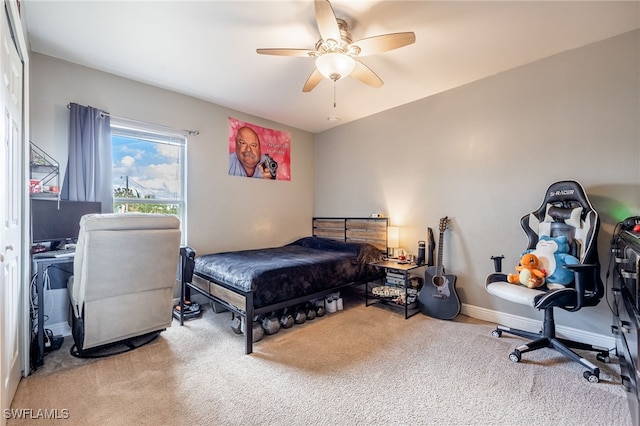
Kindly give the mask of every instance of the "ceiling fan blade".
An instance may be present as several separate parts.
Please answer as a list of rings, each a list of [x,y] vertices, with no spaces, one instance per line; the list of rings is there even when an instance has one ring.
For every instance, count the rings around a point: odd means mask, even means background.
[[[316,67],[305,83],[304,87],[303,88],[303,92],[309,92],[312,90],[322,81],[323,77],[322,75]]]
[[[402,32],[400,33],[394,33],[370,37],[362,39],[352,43],[351,46],[356,46],[360,49],[360,53],[356,56],[364,56],[381,53],[402,47],[414,43],[416,39],[414,32]]]
[[[359,61],[355,59],[355,67],[350,75],[355,78],[364,83],[375,88],[379,88],[384,84],[382,80],[378,77],[376,73]]]
[[[315,52],[314,50],[304,49],[298,49],[276,48],[261,48],[256,50],[257,54],[272,55],[282,56],[305,57],[311,57]]]
[[[315,11],[318,28],[322,39],[326,41],[331,39],[339,43],[341,40],[340,30],[331,4],[326,0],[315,0]]]

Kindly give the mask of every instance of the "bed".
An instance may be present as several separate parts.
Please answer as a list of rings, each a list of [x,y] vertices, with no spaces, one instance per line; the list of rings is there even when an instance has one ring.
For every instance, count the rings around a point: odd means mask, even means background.
[[[182,287],[180,312],[184,312],[184,302],[190,290],[194,290],[243,318],[246,324],[252,324],[255,317],[312,300],[322,298],[345,287],[368,282],[381,278],[383,272],[369,264],[380,260],[386,255],[387,237],[386,233],[388,222],[387,218],[313,218],[313,232],[311,236],[302,238],[280,247],[206,254],[199,257],[189,246],[181,248],[181,279]],[[253,352],[253,331],[251,326],[245,326],[245,354]],[[181,314],[180,323],[184,324],[184,318]]]

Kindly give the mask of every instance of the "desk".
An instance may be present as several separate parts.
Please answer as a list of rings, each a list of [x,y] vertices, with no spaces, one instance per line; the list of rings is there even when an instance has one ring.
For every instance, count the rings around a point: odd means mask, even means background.
[[[43,295],[44,289],[44,274],[48,267],[53,265],[57,265],[73,263],[75,257],[61,257],[59,258],[32,258],[32,267],[35,272],[35,280],[36,290],[38,297],[37,322],[37,331],[38,353],[37,358],[35,363],[31,362],[36,368],[42,366],[44,362],[44,307],[42,303],[44,299]]]

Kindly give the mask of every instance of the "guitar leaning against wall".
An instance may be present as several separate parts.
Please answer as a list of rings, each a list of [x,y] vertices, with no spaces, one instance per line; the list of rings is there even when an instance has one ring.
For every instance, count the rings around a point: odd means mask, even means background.
[[[455,318],[460,312],[460,302],[455,289],[456,275],[445,274],[443,263],[443,241],[444,233],[448,225],[448,217],[440,218],[438,253],[436,266],[429,266],[425,273],[425,282],[418,296],[420,307],[423,314],[439,319],[449,320]]]

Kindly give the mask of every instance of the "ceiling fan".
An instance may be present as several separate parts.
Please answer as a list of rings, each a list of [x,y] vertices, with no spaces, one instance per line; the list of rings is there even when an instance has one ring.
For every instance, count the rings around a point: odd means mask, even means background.
[[[323,77],[336,81],[349,75],[370,86],[377,88],[383,86],[383,81],[371,69],[356,58],[385,52],[411,44],[415,42],[415,34],[411,32],[392,33],[370,37],[353,42],[346,23],[343,19],[337,18],[329,1],[325,0],[314,0],[316,20],[321,38],[316,44],[315,49],[265,48],[256,50],[258,54],[285,56],[308,57],[316,57],[316,67],[307,80],[303,88],[303,92],[309,92],[319,84]]]

